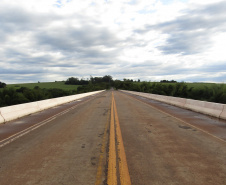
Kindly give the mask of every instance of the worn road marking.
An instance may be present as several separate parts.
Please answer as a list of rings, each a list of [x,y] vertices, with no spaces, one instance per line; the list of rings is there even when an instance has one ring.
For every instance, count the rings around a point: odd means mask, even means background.
[[[131,185],[131,183],[126,157],[121,131],[118,117],[116,105],[114,97],[114,95],[112,92],[112,97],[111,116],[110,135],[109,154],[108,173],[108,179],[107,181],[108,185],[113,185],[117,184],[117,176],[116,153],[116,149],[117,147],[118,166],[119,167],[120,183],[122,185]],[[115,140],[116,138],[117,143],[116,145]]]
[[[108,172],[107,181],[108,185],[117,185],[117,181],[116,168],[116,160],[115,137],[115,133],[114,116],[114,110],[113,112],[114,107],[113,96],[113,92],[112,94],[112,98],[111,111],[111,115],[110,130],[110,134],[109,149],[109,153],[108,168]]]

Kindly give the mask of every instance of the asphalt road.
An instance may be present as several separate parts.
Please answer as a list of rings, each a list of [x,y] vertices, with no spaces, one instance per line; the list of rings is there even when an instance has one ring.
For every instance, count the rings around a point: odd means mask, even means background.
[[[108,184],[159,185],[168,184],[177,185],[214,185],[226,185],[226,122],[189,111],[180,109],[153,101],[115,91],[107,91],[97,95],[57,107],[16,120],[0,126],[0,185],[31,185],[35,184],[46,185],[71,185]]]

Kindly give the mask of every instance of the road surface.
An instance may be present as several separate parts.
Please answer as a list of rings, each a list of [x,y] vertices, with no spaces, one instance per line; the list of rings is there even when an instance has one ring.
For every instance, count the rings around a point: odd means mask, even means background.
[[[35,184],[46,185],[71,185],[107,184],[160,185],[166,184],[179,185],[217,185],[226,184],[226,122],[186,110],[181,109],[161,103],[143,98],[116,91],[108,91],[86,98],[19,119],[0,126],[0,185],[31,185]]]

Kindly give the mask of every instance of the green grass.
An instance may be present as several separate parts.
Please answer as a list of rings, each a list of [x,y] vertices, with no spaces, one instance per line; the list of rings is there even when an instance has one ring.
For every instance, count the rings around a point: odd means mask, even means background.
[[[218,86],[222,86],[222,85],[226,87],[226,84],[211,83],[186,83],[186,84],[188,87],[201,88],[205,86],[209,88],[209,87]]]
[[[39,86],[40,88],[51,89],[56,88],[66,90],[75,90],[80,86],[78,85],[65,85],[64,82],[43,82],[39,83],[32,83],[16,84],[7,84],[6,88],[12,88],[12,87],[16,89],[18,89],[22,87],[26,87],[30,89],[32,89],[36,86]]]

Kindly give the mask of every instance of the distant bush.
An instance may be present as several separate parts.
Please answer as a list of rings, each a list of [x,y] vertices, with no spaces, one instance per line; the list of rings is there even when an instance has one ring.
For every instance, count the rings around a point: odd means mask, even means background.
[[[0,88],[2,88],[6,87],[6,84],[2,82],[0,82]]]

